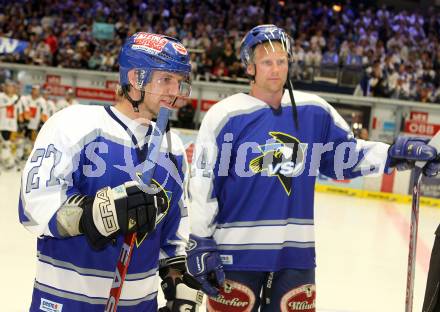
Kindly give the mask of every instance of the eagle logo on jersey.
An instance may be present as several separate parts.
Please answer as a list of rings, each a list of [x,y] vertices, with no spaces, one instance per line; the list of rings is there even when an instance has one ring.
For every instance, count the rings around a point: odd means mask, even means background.
[[[256,157],[250,161],[249,165],[251,170],[256,173],[266,174],[270,177],[277,176],[286,193],[286,194],[290,196],[292,185],[292,181],[293,177],[301,173],[304,166],[305,156],[305,152],[307,148],[307,144],[301,143],[297,138],[285,133],[272,131],[268,133],[272,137],[273,143],[264,144],[259,146],[262,155]]]
[[[159,182],[152,178],[152,182],[150,186],[152,189],[157,190],[156,194],[159,194],[161,198],[162,196],[167,199],[166,200],[166,208],[164,211],[160,211],[158,215],[156,217],[156,225],[158,225],[164,218],[167,214],[169,210],[172,196],[172,192],[166,190]],[[141,244],[147,237],[149,233],[138,233],[136,239],[136,245],[138,248]],[[138,173],[139,177],[142,174]]]

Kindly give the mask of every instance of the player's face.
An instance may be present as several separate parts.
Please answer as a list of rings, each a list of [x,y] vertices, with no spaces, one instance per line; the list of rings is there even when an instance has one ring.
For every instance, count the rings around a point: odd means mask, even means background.
[[[39,89],[33,88],[31,92],[31,96],[34,98],[36,98],[40,96],[40,93]]]
[[[287,78],[288,70],[288,57],[287,53],[280,42],[262,43],[256,47],[254,53],[254,63],[247,66],[248,73],[255,76],[255,87],[267,92],[274,93],[282,91]]]
[[[186,101],[190,94],[191,88],[190,84],[187,78],[180,74],[162,71],[154,71],[150,81],[145,88],[145,92],[144,108],[155,116],[158,114],[161,106],[167,107],[172,109],[176,109],[186,104]]]
[[[5,87],[5,93],[9,96],[13,95],[15,92],[15,88],[13,84],[6,84]]]

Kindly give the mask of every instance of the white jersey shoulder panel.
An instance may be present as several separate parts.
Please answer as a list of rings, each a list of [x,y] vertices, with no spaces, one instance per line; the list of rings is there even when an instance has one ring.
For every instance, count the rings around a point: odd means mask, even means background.
[[[329,103],[319,96],[311,93],[298,91],[293,91],[294,98],[297,106],[299,107],[308,106],[314,106],[319,107],[328,113],[332,119],[335,124],[340,128],[348,132],[351,132],[349,125],[346,122],[340,115],[333,106],[332,107]],[[291,102],[288,90],[286,90],[282,98],[282,106],[290,106]]]

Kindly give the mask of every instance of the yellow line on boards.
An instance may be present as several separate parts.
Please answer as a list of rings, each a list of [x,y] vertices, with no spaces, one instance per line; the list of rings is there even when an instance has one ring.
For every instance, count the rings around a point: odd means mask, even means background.
[[[363,190],[333,186],[328,185],[316,184],[314,189],[319,192],[332,193],[361,198],[376,199],[384,200],[401,203],[411,203],[412,199],[411,195],[396,194],[390,193]],[[420,205],[430,206],[440,208],[440,199],[427,197],[420,197]]]

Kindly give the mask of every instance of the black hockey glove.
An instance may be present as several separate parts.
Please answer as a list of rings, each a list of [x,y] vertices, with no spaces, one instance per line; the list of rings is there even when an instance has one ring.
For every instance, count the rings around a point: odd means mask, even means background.
[[[181,312],[179,311],[197,312],[199,308],[203,301],[203,292],[197,289],[198,283],[191,276],[186,273],[181,277],[176,278],[168,277],[162,281],[161,285],[165,298],[167,302],[166,306],[159,309],[158,312]]]
[[[161,284],[165,299],[167,300],[166,305],[158,310],[160,312],[178,312],[182,311],[193,312],[197,311],[203,300],[203,293],[201,290],[201,285],[191,276],[186,273],[185,256],[177,256],[172,258],[168,258],[160,260],[159,267],[159,274],[163,281]],[[179,274],[181,276],[173,277],[175,273]],[[174,274],[170,273],[174,270]]]
[[[20,132],[24,134],[27,128],[28,122],[29,121],[19,121],[18,124],[18,132]]]
[[[92,247],[98,250],[102,248],[120,233],[125,234],[136,232],[139,233],[149,233],[153,231],[160,219],[160,215],[166,213],[168,206],[168,202],[164,192],[159,192],[155,194],[149,194],[142,191],[137,182],[132,181],[123,184],[115,188],[106,187],[98,191],[94,197],[85,197],[80,206],[84,209],[80,221],[80,230],[87,238]]]

